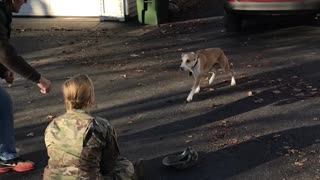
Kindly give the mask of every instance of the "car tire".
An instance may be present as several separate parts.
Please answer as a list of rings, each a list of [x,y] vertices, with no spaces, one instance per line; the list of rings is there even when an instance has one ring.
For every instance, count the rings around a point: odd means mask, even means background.
[[[224,22],[226,30],[226,31],[231,32],[240,32],[242,29],[242,20],[241,16],[231,12],[225,11]]]
[[[309,24],[315,26],[320,26],[320,14],[315,14],[315,15],[310,17],[310,19]]]

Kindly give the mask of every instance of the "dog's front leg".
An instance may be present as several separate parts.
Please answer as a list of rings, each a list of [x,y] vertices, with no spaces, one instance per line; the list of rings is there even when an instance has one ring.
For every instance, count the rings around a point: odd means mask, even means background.
[[[200,81],[200,77],[195,77],[195,81],[193,86],[187,98],[187,102],[188,102],[192,101],[193,97],[193,96],[195,93],[197,89],[197,88],[201,88],[199,87]]]

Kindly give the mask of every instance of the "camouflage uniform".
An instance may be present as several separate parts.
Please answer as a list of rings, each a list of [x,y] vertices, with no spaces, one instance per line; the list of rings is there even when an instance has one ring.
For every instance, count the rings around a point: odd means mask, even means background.
[[[49,158],[48,165],[45,169],[43,179],[46,180],[76,180],[80,179],[93,180],[129,180],[133,179],[134,169],[133,164],[127,159],[119,157],[119,149],[116,138],[116,134],[114,129],[107,120],[97,117],[93,117],[81,110],[74,110],[73,112],[69,112],[53,120],[48,126],[45,133],[45,141]]]

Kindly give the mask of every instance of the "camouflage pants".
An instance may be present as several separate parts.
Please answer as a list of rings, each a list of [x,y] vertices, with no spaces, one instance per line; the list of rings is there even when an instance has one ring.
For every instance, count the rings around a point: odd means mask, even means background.
[[[116,162],[115,169],[114,167],[113,171],[109,173],[111,174],[105,175],[104,174],[103,179],[106,180],[134,180],[134,167],[132,163],[127,159],[123,157],[119,157]]]

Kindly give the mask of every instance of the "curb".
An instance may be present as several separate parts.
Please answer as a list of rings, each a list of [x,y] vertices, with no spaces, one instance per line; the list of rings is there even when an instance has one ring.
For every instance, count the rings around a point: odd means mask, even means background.
[[[167,26],[178,25],[189,23],[207,22],[211,22],[219,20],[222,20],[223,18],[223,16],[216,16],[214,17],[202,18],[189,20],[183,21],[181,21],[169,23],[160,24],[159,27]]]

